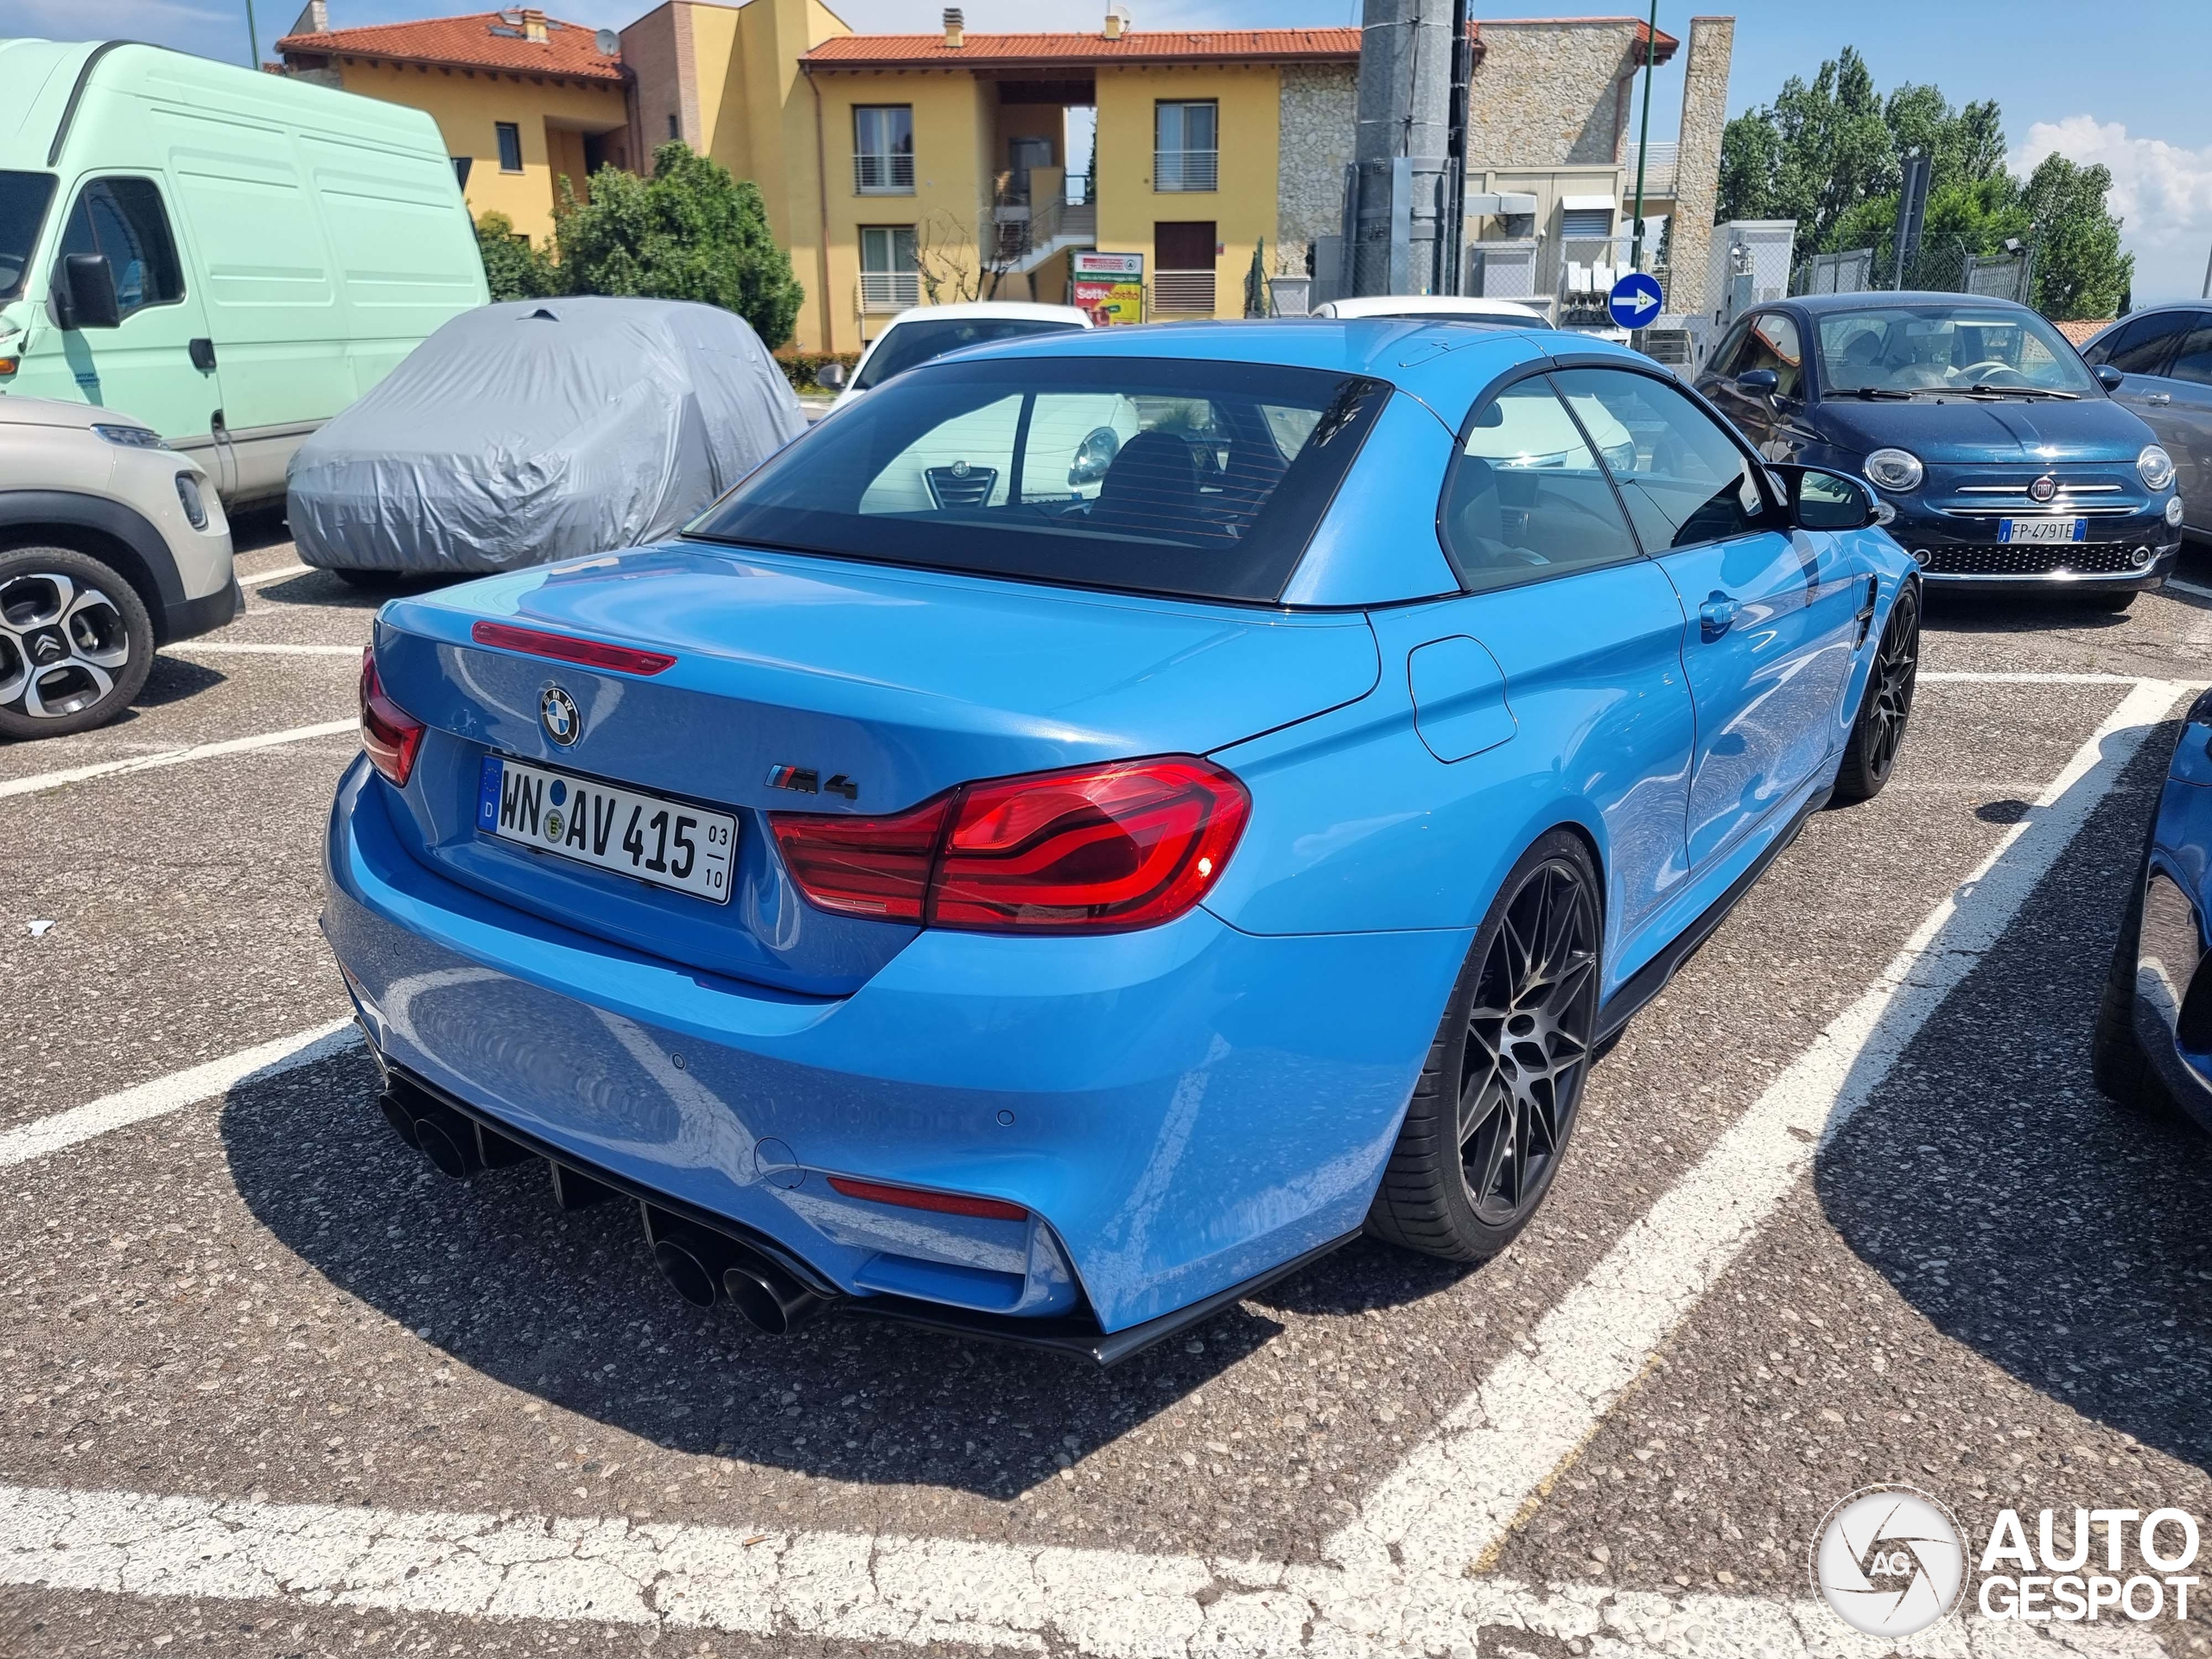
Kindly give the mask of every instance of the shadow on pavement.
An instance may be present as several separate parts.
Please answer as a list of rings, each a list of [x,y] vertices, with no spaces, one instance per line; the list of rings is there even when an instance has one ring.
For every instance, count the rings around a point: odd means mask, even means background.
[[[1933,1014],[1881,1086],[1817,1160],[1815,1185],[1825,1211],[1852,1248],[1937,1327],[2030,1387],[2147,1445],[2204,1469],[2212,1463],[2212,1137],[2120,1113],[2098,1093],[2090,1077],[2090,1033],[2121,905],[2173,739],[2171,728],[2151,735],[2125,775],[1994,949]]]
[[[1281,1331],[1276,1322],[1240,1306],[1103,1374],[1085,1363],[834,1313],[782,1340],[759,1336],[725,1307],[703,1313],[681,1301],[653,1268],[634,1205],[619,1201],[566,1214],[554,1205],[543,1166],[536,1161],[452,1182],[399,1141],[376,1109],[373,1064],[359,1050],[232,1091],[220,1128],[236,1185],[255,1217],[326,1279],[491,1379],[680,1452],[715,1454],[855,1484],[936,1485],[1002,1499],[1055,1476],[1058,1453],[1080,1458],[1180,1402]],[[842,1405],[827,1434],[821,1408]]]

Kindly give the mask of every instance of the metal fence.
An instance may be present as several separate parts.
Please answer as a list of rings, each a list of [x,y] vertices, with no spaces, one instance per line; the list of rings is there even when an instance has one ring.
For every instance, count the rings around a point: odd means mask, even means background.
[[[1959,293],[2033,303],[2036,247],[2032,243],[2020,243],[1994,254],[1980,254],[1963,238],[1950,236],[1925,243],[1915,252],[1898,281],[1893,254],[1878,247],[1810,256],[1795,271],[1790,291],[1796,294],[1835,294],[1903,289]]]
[[[1162,149],[1154,152],[1154,190],[1162,193],[1212,192],[1217,188],[1217,152],[1211,149]]]

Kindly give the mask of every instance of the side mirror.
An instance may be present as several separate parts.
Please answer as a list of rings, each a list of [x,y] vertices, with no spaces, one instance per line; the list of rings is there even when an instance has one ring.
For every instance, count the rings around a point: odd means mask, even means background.
[[[820,365],[815,372],[813,378],[817,385],[832,391],[841,390],[847,383],[848,372],[844,364],[832,361]]]
[[[2096,378],[2108,391],[2116,391],[2124,385],[2125,378],[2123,372],[2107,364],[2095,366],[2094,372]]]
[[[1895,507],[1879,499],[1868,483],[1849,474],[1824,468],[1799,466],[1777,466],[1773,469],[1784,481],[1792,524],[1808,531],[1846,531],[1884,525],[1895,518]]]
[[[72,329],[92,327],[110,328],[120,327],[121,314],[112,276],[106,257],[95,253],[67,254],[63,260],[63,291],[67,296],[67,315],[62,320],[62,327]]]
[[[1777,372],[1771,369],[1752,369],[1736,376],[1734,384],[1741,391],[1753,397],[1770,397],[1777,391],[1779,384]]]

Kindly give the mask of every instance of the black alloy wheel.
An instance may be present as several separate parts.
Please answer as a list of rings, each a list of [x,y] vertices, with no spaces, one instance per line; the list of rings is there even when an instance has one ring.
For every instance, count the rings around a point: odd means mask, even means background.
[[[1880,792],[1893,772],[1909,721],[1916,687],[1920,637],[1920,594],[1916,584],[1909,583],[1897,595],[1869,671],[1866,690],[1838,775],[1833,798],[1842,803],[1864,801]]]
[[[1478,934],[1420,1079],[1369,1219],[1369,1230],[1395,1243],[1451,1259],[1476,1260],[1496,1255],[1529,1223],[1548,1192],[1570,1138],[1592,1058],[1598,1011],[1601,930],[1598,880],[1586,843],[1568,831],[1553,831],[1517,862]]]
[[[1596,1012],[1598,926],[1595,902],[1574,867],[1563,859],[1541,865],[1522,885],[1508,906],[1479,975],[1460,1067],[1459,1139],[1463,1174],[1476,1215],[1489,1226],[1517,1229],[1532,1211],[1566,1143],[1590,1056]]]

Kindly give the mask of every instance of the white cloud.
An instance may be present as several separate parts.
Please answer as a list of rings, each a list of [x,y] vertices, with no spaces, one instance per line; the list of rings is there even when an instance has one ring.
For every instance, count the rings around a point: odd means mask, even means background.
[[[2025,140],[2010,156],[2011,168],[2024,178],[2050,154],[2057,153],[2079,164],[2103,164],[2114,178],[2107,205],[2123,219],[2122,246],[2137,256],[2133,297],[2139,305],[2162,300],[2198,296],[2204,281],[2208,252],[2212,252],[2212,147],[2192,150],[2155,138],[2131,137],[2121,123],[2101,123],[2084,113],[2030,126]]]

